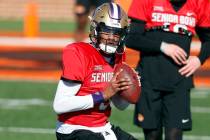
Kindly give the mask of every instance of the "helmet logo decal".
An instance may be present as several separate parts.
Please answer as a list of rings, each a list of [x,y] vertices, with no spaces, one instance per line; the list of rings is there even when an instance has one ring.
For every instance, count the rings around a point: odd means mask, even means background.
[[[120,8],[117,4],[113,3],[110,3],[110,12],[109,10],[110,14],[110,17],[114,19],[120,20],[121,16],[121,12]]]

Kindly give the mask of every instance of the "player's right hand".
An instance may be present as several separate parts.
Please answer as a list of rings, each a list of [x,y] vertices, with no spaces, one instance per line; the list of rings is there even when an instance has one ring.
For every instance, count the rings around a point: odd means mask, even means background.
[[[130,84],[131,86],[132,84],[129,78],[125,78],[117,79],[117,75],[118,76],[120,72],[122,72],[122,68],[121,71],[117,72],[115,73],[109,83],[108,83],[104,89],[103,94],[104,101],[105,100],[107,100],[117,93],[117,92],[121,90],[125,90],[129,88]]]
[[[166,55],[172,58],[176,64],[181,65],[186,64],[187,59],[187,55],[185,51],[177,45],[169,43],[163,42],[162,41],[161,48],[160,46],[162,52]]]

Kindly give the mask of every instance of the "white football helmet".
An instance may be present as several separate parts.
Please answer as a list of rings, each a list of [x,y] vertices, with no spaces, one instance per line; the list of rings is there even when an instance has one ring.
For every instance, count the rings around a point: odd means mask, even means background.
[[[90,39],[95,46],[99,49],[103,51],[104,53],[109,54],[120,53],[124,53],[125,48],[124,45],[124,40],[127,33],[128,27],[128,17],[124,10],[117,4],[113,3],[106,3],[96,8],[95,11],[93,11],[90,17],[90,33],[89,35]],[[107,43],[102,43],[101,40],[101,33],[106,33],[116,35],[120,38],[119,39],[116,43],[113,43],[118,45],[115,45]]]

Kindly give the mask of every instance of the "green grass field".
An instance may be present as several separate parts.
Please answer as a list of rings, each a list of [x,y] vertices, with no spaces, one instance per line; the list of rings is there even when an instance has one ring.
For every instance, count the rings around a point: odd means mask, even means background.
[[[43,32],[62,32],[66,33],[73,32],[76,26],[75,22],[67,21],[40,21],[40,31]],[[21,32],[23,32],[24,25],[23,21],[19,20],[4,20],[0,19],[0,31]]]
[[[52,102],[54,95],[56,89],[57,83],[53,82],[37,82],[15,81],[0,81],[0,140],[55,140],[54,129],[56,120],[56,116],[52,109]],[[193,131],[185,133],[184,140],[210,140],[210,89],[203,88],[201,89],[194,89],[192,92],[192,100],[193,124]],[[131,106],[124,111],[120,111],[114,108],[113,113],[111,118],[111,122],[122,127],[125,130],[134,135],[139,139],[143,139],[142,130],[134,126],[132,122],[133,112],[133,106]]]

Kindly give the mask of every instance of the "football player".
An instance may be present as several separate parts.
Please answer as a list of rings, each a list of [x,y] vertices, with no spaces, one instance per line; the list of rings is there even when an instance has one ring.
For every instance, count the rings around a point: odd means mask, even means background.
[[[128,18],[126,14],[119,5],[112,3],[105,3],[95,10],[90,17],[91,21],[90,25],[90,37],[91,43],[84,43],[84,42],[69,44],[63,51],[62,61],[63,63],[62,75],[58,85],[53,106],[55,111],[58,115],[58,119],[56,131],[57,140],[105,140],[135,140],[135,138],[118,127],[111,124],[108,120],[110,116],[111,112],[110,99],[113,99],[119,108],[123,109],[128,106],[128,102],[122,99],[116,94],[118,91],[128,89],[132,83],[129,79],[123,78],[117,80],[116,77],[121,72],[113,73],[115,64],[122,63],[124,60],[124,40],[128,26]]]
[[[209,0],[133,0],[128,15],[131,19],[130,31],[128,34],[126,41],[126,46],[142,52],[141,53],[141,58],[137,67],[141,75],[142,83],[142,94],[140,99],[135,108],[135,124],[143,128],[146,140],[162,140],[162,127],[165,127],[165,140],[182,140],[183,130],[191,130],[192,126],[192,122],[190,108],[190,90],[193,86],[193,74],[210,55],[210,21]],[[193,36],[197,33],[201,42],[201,50],[199,56],[190,56],[190,46]]]

